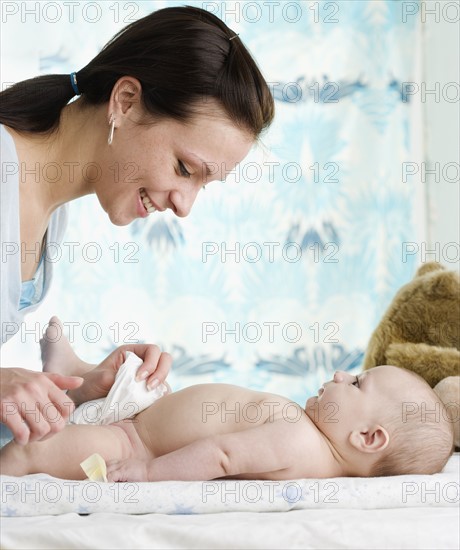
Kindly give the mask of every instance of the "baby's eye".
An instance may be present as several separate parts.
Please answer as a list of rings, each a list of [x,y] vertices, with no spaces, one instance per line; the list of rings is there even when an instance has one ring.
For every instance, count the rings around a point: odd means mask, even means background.
[[[356,380],[351,384],[354,385],[359,388],[359,381],[358,376],[356,376]]]
[[[191,177],[191,175],[187,170],[184,165],[180,160],[179,163],[179,170],[182,176],[189,178]]]

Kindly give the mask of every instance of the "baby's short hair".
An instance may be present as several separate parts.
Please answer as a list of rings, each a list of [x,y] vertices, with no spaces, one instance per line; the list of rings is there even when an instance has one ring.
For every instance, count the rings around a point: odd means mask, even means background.
[[[408,371],[417,379],[408,391],[408,400],[403,402],[399,400],[397,408],[389,407],[390,411],[382,422],[390,437],[389,445],[383,452],[383,456],[374,464],[369,475],[372,477],[413,474],[431,474],[441,472],[454,450],[454,434],[453,425],[445,406],[433,390],[423,378],[415,373]]]

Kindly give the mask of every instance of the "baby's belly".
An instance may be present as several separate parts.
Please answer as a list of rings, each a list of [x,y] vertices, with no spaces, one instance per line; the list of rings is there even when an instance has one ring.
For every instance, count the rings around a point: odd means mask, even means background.
[[[139,439],[147,451],[153,457],[163,455],[185,446],[201,438],[249,429],[276,419],[288,406],[292,409],[295,405],[282,396],[255,391],[227,384],[200,384],[164,396],[134,418],[132,424],[137,434],[131,436]]]

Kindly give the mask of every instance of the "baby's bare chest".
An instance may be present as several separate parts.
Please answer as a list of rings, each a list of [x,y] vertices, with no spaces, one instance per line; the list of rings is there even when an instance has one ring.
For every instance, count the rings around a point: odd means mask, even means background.
[[[199,414],[199,420],[205,423],[209,423],[218,429],[226,425],[234,431],[242,429],[246,429],[263,424],[267,422],[272,422],[282,417],[289,417],[297,414],[298,405],[281,396],[248,390],[247,392],[234,392],[230,391],[221,397],[216,396],[212,399],[207,399],[201,402],[200,409],[195,411]]]
[[[282,396],[253,390],[228,384],[199,384],[168,395],[166,399],[158,401],[157,413],[162,415],[164,421],[173,420],[176,427],[182,425],[187,428],[195,428],[216,433],[221,433],[246,429],[285,417],[298,415],[299,406]],[[160,411],[162,404],[164,410]]]
[[[247,389],[227,384],[201,384],[167,395],[137,417],[142,424],[142,431],[149,434],[149,447],[163,454],[202,438],[250,429],[283,418],[289,421],[297,421],[302,414],[302,409],[296,404],[281,396]]]

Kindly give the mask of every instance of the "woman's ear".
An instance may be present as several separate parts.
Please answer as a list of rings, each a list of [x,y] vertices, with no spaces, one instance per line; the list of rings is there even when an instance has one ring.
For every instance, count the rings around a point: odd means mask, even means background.
[[[366,430],[361,431],[355,430],[349,435],[349,442],[356,450],[367,453],[371,453],[383,451],[389,445],[390,438],[387,430],[380,425],[377,425],[370,427]]]
[[[141,102],[142,86],[139,80],[133,77],[125,76],[118,79],[112,90],[107,113],[108,115],[113,114],[118,121],[134,106],[138,106]]]

